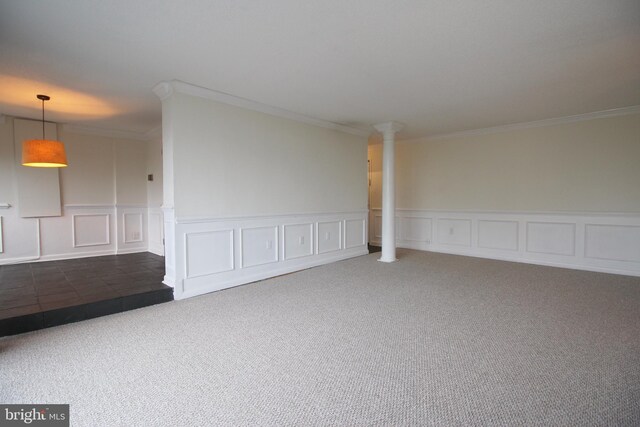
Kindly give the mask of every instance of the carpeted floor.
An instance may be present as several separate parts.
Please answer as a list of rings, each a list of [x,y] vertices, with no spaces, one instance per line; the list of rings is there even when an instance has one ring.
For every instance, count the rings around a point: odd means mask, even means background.
[[[339,425],[640,425],[640,278],[619,276],[415,251],[400,251],[397,264],[377,263],[378,253],[207,295],[11,337],[0,339],[0,403],[70,403],[72,426]]]

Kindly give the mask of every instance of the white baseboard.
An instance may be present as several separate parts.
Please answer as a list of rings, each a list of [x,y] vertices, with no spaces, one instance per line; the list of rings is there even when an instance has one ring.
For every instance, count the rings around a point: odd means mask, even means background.
[[[0,259],[0,265],[7,265],[25,263],[42,261],[42,259],[33,257],[15,257],[13,258],[8,258]]]
[[[640,214],[592,213],[483,212],[459,211],[438,211],[398,209],[396,213],[396,243],[398,247],[542,265],[627,275],[640,276]],[[370,244],[381,245],[381,209],[371,209]]]
[[[116,255],[115,251],[111,250],[107,250],[105,251],[81,252],[65,253],[48,255],[44,255],[38,258],[32,257],[25,257],[4,259],[0,260],[0,265],[23,263],[54,261],[70,259],[74,259],[112,255]]]
[[[6,265],[24,263],[54,261],[83,258],[104,256],[137,253],[150,252],[145,248],[136,248],[132,249],[121,249],[117,251],[111,250],[102,251],[84,252],[60,253],[61,254],[44,255],[38,258],[34,257],[24,257],[0,259],[0,265]]]
[[[149,252],[146,247],[141,247],[137,248],[134,248],[118,249],[117,253],[114,254],[119,255],[137,253]]]
[[[175,299],[181,299],[288,273],[368,253],[367,246],[367,211],[342,213],[326,213],[291,215],[256,216],[241,218],[215,218],[179,219],[175,220],[175,256],[167,257],[167,272],[165,283],[174,287]],[[167,232],[167,248],[171,247],[172,239]],[[171,266],[170,259],[175,259],[175,264]],[[170,213],[165,211],[165,215],[170,217]]]

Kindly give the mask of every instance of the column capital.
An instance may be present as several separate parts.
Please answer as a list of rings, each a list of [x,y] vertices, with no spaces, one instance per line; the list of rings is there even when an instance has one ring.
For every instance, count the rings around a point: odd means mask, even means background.
[[[382,133],[385,134],[392,133],[394,134],[404,128],[404,125],[401,123],[393,121],[389,121],[389,122],[380,123],[373,126],[377,131]]]

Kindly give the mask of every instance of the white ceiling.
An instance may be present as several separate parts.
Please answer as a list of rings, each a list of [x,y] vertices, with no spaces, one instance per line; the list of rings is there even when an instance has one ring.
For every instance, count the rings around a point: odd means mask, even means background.
[[[34,95],[45,92],[53,97],[47,105],[47,119],[84,126],[142,133],[160,125],[160,102],[150,89],[160,81],[176,79],[320,119],[369,130],[372,124],[395,119],[406,124],[405,139],[632,106],[640,104],[640,2],[636,0],[442,0],[438,1],[416,0],[216,0],[165,1],[149,0],[0,0],[0,114],[38,118],[40,105]]]

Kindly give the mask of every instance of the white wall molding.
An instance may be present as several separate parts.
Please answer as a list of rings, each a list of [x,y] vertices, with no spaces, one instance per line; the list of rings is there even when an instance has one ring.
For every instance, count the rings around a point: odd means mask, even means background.
[[[316,253],[320,254],[341,251],[344,247],[344,231],[343,221],[320,221],[316,223]]]
[[[363,214],[365,215],[370,211],[366,210],[358,210],[356,211],[334,212],[307,212],[299,213],[277,214],[265,214],[227,217],[221,216],[197,217],[191,217],[187,216],[183,217],[176,217],[175,222],[178,224],[190,224],[205,223],[223,221],[245,221],[260,220],[278,218],[284,219],[288,218],[305,217],[309,216],[329,218],[337,216],[342,216],[356,214]]]
[[[95,209],[104,210],[115,210],[115,205],[90,204],[66,204],[62,206],[66,209],[74,209],[78,210],[80,209],[84,209],[97,210]]]
[[[175,209],[172,207],[163,205],[161,209],[163,216],[164,224],[164,235],[165,243],[164,247],[165,259],[165,274],[163,283],[175,288],[176,282],[177,267],[176,246],[176,232]]]
[[[473,136],[486,135],[518,130],[552,126],[595,119],[628,115],[640,113],[640,105],[626,107],[568,116],[546,119],[528,122],[524,122],[471,130],[462,131],[410,139],[399,141],[405,143],[410,143]]]
[[[146,209],[147,207],[147,205],[143,204],[116,204],[115,206],[116,208],[125,209]]]
[[[278,262],[279,258],[280,239],[278,231],[279,227],[277,226],[264,226],[240,228],[240,249],[239,254],[240,258],[239,263],[242,268],[258,266]],[[265,241],[264,246],[252,244],[256,241]]]
[[[143,222],[143,213],[139,212],[133,213],[123,213],[122,224],[123,222],[123,234],[122,238],[124,243],[138,243],[143,242],[143,229],[144,231]]]
[[[640,214],[620,213],[569,213],[458,211],[398,209],[396,213],[397,243],[399,247],[544,265],[612,273],[640,276]],[[380,209],[371,209],[370,243],[380,245]]]
[[[168,235],[175,226],[175,256],[166,255],[167,273],[165,283],[173,285],[175,298],[180,299],[250,282],[306,268],[368,253],[367,244],[367,211],[343,213],[323,213],[299,215],[265,215],[240,218],[218,218],[207,221],[175,221],[165,209],[165,225]],[[172,248],[167,238],[167,253]]]
[[[116,250],[117,254],[130,253],[131,251],[148,250],[147,222],[148,218],[147,207],[138,205],[115,205],[116,229],[117,229],[116,238]]]
[[[12,205],[8,203],[0,203],[0,209],[8,209],[12,207]]]
[[[111,241],[110,220],[111,214],[76,214],[72,215],[71,227],[72,239],[72,246],[75,248],[81,247],[110,245]]]
[[[463,209],[455,210],[433,209],[422,209],[400,208],[396,208],[397,215],[402,211],[403,215],[413,213],[422,217],[426,212],[428,215],[453,212],[457,214],[484,214],[507,215],[532,215],[569,216],[579,216],[598,217],[602,216],[609,217],[622,217],[635,218],[640,217],[640,212],[622,212],[576,211],[529,211],[507,210],[475,210]],[[381,211],[381,207],[372,207],[371,212],[377,212]]]
[[[211,100],[222,103],[287,119],[360,136],[368,136],[371,131],[356,128],[332,122],[311,117],[254,101],[242,98],[229,94],[198,86],[176,80],[166,82],[162,82],[155,86],[153,90],[160,99],[163,100],[169,97],[175,92]]]

